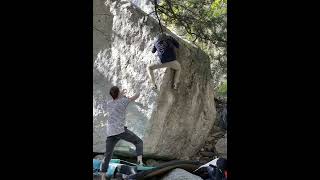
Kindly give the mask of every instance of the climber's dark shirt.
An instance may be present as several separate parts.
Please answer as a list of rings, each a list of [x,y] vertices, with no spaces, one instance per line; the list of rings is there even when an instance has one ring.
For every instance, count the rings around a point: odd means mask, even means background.
[[[163,63],[169,62],[175,60],[176,60],[176,55],[174,47],[179,48],[179,44],[175,39],[170,36],[164,40],[157,40],[152,50],[152,53],[154,53],[157,51],[158,51],[158,55],[162,64]]]

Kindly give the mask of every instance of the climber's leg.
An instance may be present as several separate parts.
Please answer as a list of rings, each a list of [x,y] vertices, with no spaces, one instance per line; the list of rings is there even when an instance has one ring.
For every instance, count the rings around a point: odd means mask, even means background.
[[[176,60],[174,61],[172,61],[172,63],[171,68],[175,70],[174,80],[174,84],[173,85],[174,89],[177,89],[178,85],[178,84],[180,81],[181,66],[179,62]]]
[[[120,134],[119,135],[120,138],[129,142],[135,145],[136,147],[137,160],[138,164],[142,165],[143,164],[142,160],[143,150],[143,141],[135,134],[131,131],[126,128],[125,127],[125,132]]]
[[[169,67],[175,70],[175,73],[173,81],[173,88],[176,89],[177,89],[177,88],[179,81],[180,77],[181,67],[180,63],[176,60],[172,61],[165,63],[164,64],[165,67]]]
[[[102,163],[101,172],[105,173],[106,172],[107,172],[109,164],[109,162],[111,159],[113,152],[114,148],[116,144],[120,139],[117,136],[119,135],[114,135],[116,136],[111,136],[107,137],[106,144],[106,148],[105,157]]]

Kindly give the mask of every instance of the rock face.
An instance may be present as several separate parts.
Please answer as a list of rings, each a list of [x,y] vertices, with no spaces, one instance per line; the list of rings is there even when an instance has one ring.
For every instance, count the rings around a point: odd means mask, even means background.
[[[132,0],[130,1],[141,9],[148,14],[153,12],[154,11],[154,7],[152,3],[153,2],[155,1],[153,0]],[[158,5],[160,1],[161,0],[157,0]]]
[[[202,180],[202,178],[193,174],[189,173],[189,172],[179,168],[175,169],[168,173],[168,174],[161,178],[161,180]]]
[[[227,130],[227,99],[223,97],[215,97],[215,102],[217,114],[217,116],[216,120],[215,125],[222,129]]]
[[[215,146],[217,153],[222,157],[227,159],[227,138],[225,135],[225,137],[218,140],[216,145]]]
[[[111,47],[112,27],[113,16],[112,15],[110,11],[110,8],[105,4],[105,0],[94,0],[93,3],[93,13],[94,11],[93,18],[93,60],[95,60],[96,59],[98,54],[103,52],[104,50],[112,48]]]
[[[106,129],[105,124],[107,120],[101,107],[104,102],[112,98],[108,95],[111,86],[116,85],[122,89],[127,89],[127,95],[131,96],[140,91],[141,96],[136,101],[128,106],[126,119],[128,128],[137,134],[144,142],[144,155],[171,158],[181,158],[190,156],[197,152],[204,143],[206,138],[214,123],[216,114],[213,91],[213,87],[210,83],[212,79],[210,72],[209,58],[204,52],[166,30],[170,34],[175,37],[180,44],[180,48],[177,52],[177,59],[180,63],[182,68],[180,82],[178,90],[172,90],[172,82],[174,71],[170,69],[155,70],[155,78],[159,88],[159,93],[152,90],[147,74],[147,66],[160,60],[151,51],[155,37],[159,32],[159,27],[156,20],[146,16],[144,12],[128,1],[121,1],[109,0],[105,2],[100,0],[94,0],[94,10],[93,49],[94,53],[93,86],[93,152],[105,152]],[[131,144],[121,141],[117,146],[115,152],[128,152],[130,146],[135,147]]]
[[[201,150],[192,157],[191,158],[192,160],[196,160],[200,161],[200,163],[204,164],[211,160],[215,157],[223,157],[227,159],[227,98],[225,97],[219,96],[221,97],[215,97],[216,113],[216,120],[211,131],[208,136],[204,145]]]

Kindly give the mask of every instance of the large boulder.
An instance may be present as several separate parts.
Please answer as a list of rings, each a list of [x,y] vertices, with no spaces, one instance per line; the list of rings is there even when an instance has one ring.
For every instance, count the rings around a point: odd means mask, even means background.
[[[151,51],[155,37],[159,32],[159,27],[156,20],[146,16],[146,13],[128,1],[122,1],[109,0],[104,3],[100,0],[94,0],[95,5],[104,7],[95,7],[94,17],[101,20],[94,21],[94,46],[94,54],[93,85],[93,152],[105,152],[106,127],[106,118],[101,107],[104,102],[112,98],[107,94],[111,86],[116,85],[123,89],[127,89],[127,95],[130,96],[139,91],[141,96],[127,107],[127,127],[144,140],[144,152],[146,156],[169,158],[182,158],[190,156],[197,152],[204,143],[214,123],[216,114],[213,91],[211,80],[209,57],[198,48],[173,34],[167,28],[166,31],[176,38],[181,46],[177,53],[177,60],[181,63],[182,71],[178,90],[172,90],[172,82],[174,71],[170,69],[155,70],[155,78],[160,91],[153,91],[147,75],[147,66],[160,60]],[[115,153],[130,154],[129,147],[135,147],[131,144],[121,141],[115,149]]]
[[[163,177],[162,176],[161,180],[202,180],[202,178],[193,174],[192,174],[189,172],[185,170],[178,168],[175,169],[171,171]]]
[[[100,52],[101,51],[112,48],[111,47],[111,38],[113,33],[112,32],[112,25],[113,17],[110,11],[110,7],[105,4],[105,0],[94,0],[93,3],[93,32],[93,60],[95,60]]]

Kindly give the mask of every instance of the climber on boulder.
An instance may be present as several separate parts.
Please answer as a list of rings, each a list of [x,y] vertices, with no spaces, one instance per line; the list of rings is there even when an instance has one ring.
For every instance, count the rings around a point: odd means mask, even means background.
[[[143,151],[143,141],[136,135],[125,127],[125,122],[126,108],[130,102],[135,101],[140,95],[139,93],[129,98],[125,96],[125,90],[120,92],[119,88],[117,86],[113,86],[110,90],[110,94],[114,100],[109,101],[104,104],[104,108],[107,112],[108,116],[107,126],[107,131],[106,148],[105,157],[102,164],[101,171],[100,169],[102,180],[106,177],[106,173],[108,168],[109,162],[112,156],[114,148],[116,144],[119,140],[124,140],[134,144],[136,147],[136,151],[138,164],[143,165],[142,159]]]
[[[180,63],[176,60],[176,51],[175,53],[176,48],[179,48],[179,43],[172,37],[164,33],[160,33],[156,38],[152,51],[154,54],[157,50],[157,55],[159,56],[161,63],[151,64],[153,65],[148,66],[148,69],[147,69],[149,77],[151,80],[154,89],[157,89],[157,86],[155,82],[154,77],[153,70],[167,67],[171,68],[175,70],[174,83],[172,88],[177,89],[179,81],[181,69]]]

